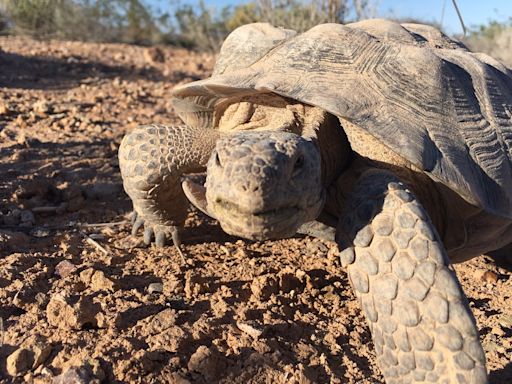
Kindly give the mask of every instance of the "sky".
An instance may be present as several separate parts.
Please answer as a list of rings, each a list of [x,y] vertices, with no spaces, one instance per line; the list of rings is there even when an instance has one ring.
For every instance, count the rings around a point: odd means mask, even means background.
[[[451,0],[377,0],[378,6],[377,17],[411,18],[423,20],[440,22],[442,17],[442,24],[445,31],[450,34],[458,34],[462,33],[462,28]],[[492,20],[501,21],[505,21],[512,17],[512,0],[456,0],[467,28],[475,27],[482,24],[485,24]],[[204,0],[206,5],[216,10],[219,10],[228,5],[235,5],[248,2],[248,0]],[[149,0],[151,4],[162,7],[165,4],[175,3],[182,4],[197,4],[199,0],[173,0]],[[443,16],[443,3],[445,8]]]
[[[443,20],[443,27],[449,34],[462,33],[462,28],[453,4],[451,0],[380,0],[379,15],[381,17],[391,16],[406,17],[414,17],[422,20],[435,21],[440,22],[443,11],[443,3],[445,3],[445,8]],[[492,20],[501,21],[505,21],[512,17],[512,0],[458,0],[457,2],[464,21],[467,27],[473,27],[487,23]]]

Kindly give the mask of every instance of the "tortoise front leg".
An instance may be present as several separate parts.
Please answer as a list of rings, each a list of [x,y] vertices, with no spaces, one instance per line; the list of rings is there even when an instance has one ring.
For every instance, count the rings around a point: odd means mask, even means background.
[[[387,383],[413,383],[423,381],[442,383],[487,383],[484,353],[480,343],[476,324],[456,275],[451,267],[445,250],[438,234],[421,204],[409,190],[392,174],[379,170],[369,170],[360,177],[343,210],[336,235],[341,252],[340,256],[342,265],[348,268],[349,279],[360,302],[371,331],[379,366]]]
[[[140,227],[144,225],[144,243],[150,244],[154,235],[156,246],[163,246],[168,238],[172,238],[179,250],[179,231],[183,224],[187,215],[188,201],[183,192],[180,180],[183,174],[203,171],[214,147],[219,134],[216,130],[183,126],[150,125],[139,127],[126,135],[123,139],[119,150],[119,162],[125,190],[133,202],[134,214],[134,221],[132,231],[134,235]]]

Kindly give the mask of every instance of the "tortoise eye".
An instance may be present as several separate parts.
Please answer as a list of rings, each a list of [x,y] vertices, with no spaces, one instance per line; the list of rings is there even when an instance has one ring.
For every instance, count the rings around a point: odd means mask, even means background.
[[[222,165],[217,151],[215,154],[215,164],[220,167],[222,167]]]

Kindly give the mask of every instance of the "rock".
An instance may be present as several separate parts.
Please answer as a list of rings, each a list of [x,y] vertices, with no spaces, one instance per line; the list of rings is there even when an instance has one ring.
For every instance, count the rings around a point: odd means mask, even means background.
[[[33,363],[32,368],[34,369],[38,367],[44,363],[49,356],[52,350],[52,346],[48,343],[43,343],[41,342],[34,345],[33,344],[30,348],[33,353]]]
[[[116,285],[113,281],[106,277],[103,271],[95,271],[91,279],[90,288],[95,291],[109,291],[113,292],[115,290],[116,286]]]
[[[265,330],[265,328],[261,325],[255,322],[240,322],[240,321],[236,323],[236,324],[239,329],[250,336],[255,340],[262,336]]]
[[[55,273],[62,278],[64,278],[70,275],[77,270],[77,266],[73,264],[67,260],[63,260],[56,265],[55,269]]]
[[[34,363],[34,356],[33,352],[25,348],[19,348],[7,357],[6,364],[6,368],[9,375],[14,376],[19,376],[23,374],[28,370],[31,369]]]
[[[113,292],[117,287],[115,283],[110,279],[106,277],[103,271],[94,270],[93,268],[87,268],[80,273],[80,279],[94,291],[109,291]]]
[[[496,283],[498,280],[498,275],[494,272],[490,271],[486,271],[482,274],[481,278],[483,281],[491,283]]]
[[[85,366],[75,367],[74,366],[69,368],[60,375],[55,377],[52,382],[52,384],[98,384],[102,381],[95,377],[90,367],[86,365]]]
[[[150,333],[155,334],[162,332],[167,329],[168,329],[176,324],[177,314],[175,310],[168,308],[151,317],[151,320],[149,324],[149,329]]]
[[[162,293],[163,291],[163,284],[161,283],[150,283],[147,289],[149,294],[154,293]]]
[[[97,326],[97,321],[96,317],[101,309],[100,305],[93,302],[91,297],[80,297],[75,304],[71,304],[70,299],[65,297],[61,294],[56,294],[51,297],[46,309],[46,313],[49,324],[60,328],[69,329],[74,329],[78,330],[83,328],[88,325],[93,326]]]
[[[200,373],[205,378],[207,382],[212,382],[224,371],[226,364],[225,360],[215,349],[207,347],[203,345],[197,348],[190,358],[188,364],[188,370]]]
[[[92,277],[95,272],[96,271],[92,268],[87,268],[80,272],[80,277],[81,281],[88,285],[91,283]]]

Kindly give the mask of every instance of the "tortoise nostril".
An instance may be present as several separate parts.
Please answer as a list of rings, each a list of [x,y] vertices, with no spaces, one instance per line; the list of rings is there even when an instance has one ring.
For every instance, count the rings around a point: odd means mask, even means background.
[[[215,156],[215,163],[218,167],[222,167],[222,165],[218,154],[216,151]]]
[[[247,185],[243,184],[242,186],[241,184],[241,189],[245,192],[247,192],[248,188]]]
[[[253,187],[252,190],[254,192],[260,191],[258,190],[260,189],[259,185],[257,185]]]

